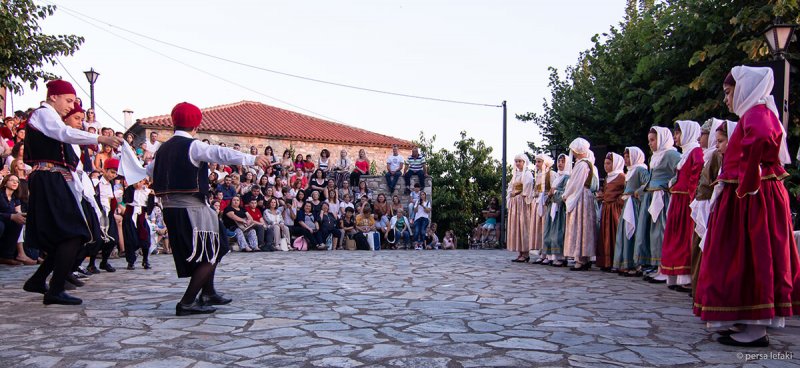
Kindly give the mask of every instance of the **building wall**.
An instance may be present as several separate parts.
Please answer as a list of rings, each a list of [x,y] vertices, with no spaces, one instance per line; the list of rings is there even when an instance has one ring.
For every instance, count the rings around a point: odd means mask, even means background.
[[[359,149],[364,149],[369,160],[376,162],[378,175],[386,170],[386,159],[392,152],[391,147],[384,147],[370,146],[366,141],[364,145],[348,145],[291,140],[262,138],[250,136],[240,136],[215,133],[207,133],[199,132],[198,139],[207,139],[213,144],[226,143],[228,147],[232,147],[235,143],[240,143],[242,151],[249,152],[250,146],[256,146],[259,153],[263,153],[265,146],[271,146],[277,157],[281,157],[285,149],[293,148],[295,154],[311,154],[314,159],[318,159],[322,149],[328,149],[332,159],[338,158],[342,149],[347,150],[349,158],[353,161],[357,158]],[[159,141],[164,142],[172,136],[173,131],[166,129],[143,129],[138,127],[133,133],[137,136],[137,144],[149,136],[150,132],[155,131],[159,132]],[[400,155],[407,157],[412,153],[410,149],[399,148]]]

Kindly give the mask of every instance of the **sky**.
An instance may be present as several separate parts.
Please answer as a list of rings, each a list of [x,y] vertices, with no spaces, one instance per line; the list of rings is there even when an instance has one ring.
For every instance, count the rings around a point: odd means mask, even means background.
[[[514,115],[541,111],[544,100],[549,99],[548,66],[562,69],[575,63],[580,52],[591,47],[591,37],[617,25],[624,17],[625,0],[401,0],[380,0],[150,1],[37,0],[38,4],[52,3],[62,7],[40,24],[46,34],[76,34],[86,39],[77,54],[60,58],[62,64],[45,68],[89,91],[83,71],[94,68],[100,75],[94,87],[99,122],[120,131],[124,109],[134,110],[134,119],[167,114],[177,102],[188,101],[202,108],[251,100],[409,140],[417,139],[422,131],[426,137],[436,136],[435,148],[451,148],[462,131],[494,148],[493,156],[500,159],[502,144],[502,109],[407,98],[355,90],[288,77],[206,57],[135,35],[129,31],[205,53],[259,67],[349,85],[427,97],[499,105],[506,99],[508,107],[508,157],[527,149],[527,141],[542,141],[534,125],[517,120]],[[44,98],[44,84],[39,90],[13,96],[14,110],[35,106]],[[79,97],[89,100],[88,95],[77,88]]]

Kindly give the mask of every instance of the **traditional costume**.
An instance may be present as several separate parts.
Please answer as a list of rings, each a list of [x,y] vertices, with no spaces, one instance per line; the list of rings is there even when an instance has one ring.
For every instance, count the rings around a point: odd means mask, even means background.
[[[564,266],[563,258],[564,252],[564,243],[566,216],[566,205],[563,199],[563,194],[569,179],[572,166],[571,158],[564,154],[558,156],[559,161],[563,157],[565,161],[564,168],[556,173],[553,180],[553,194],[549,195],[547,216],[544,227],[544,243],[542,252],[547,258],[553,266]]]
[[[715,183],[721,167],[722,159],[722,155],[716,151],[716,131],[724,124],[728,125],[728,121],[713,118],[705,124],[702,128],[704,134],[709,134],[708,145],[704,149],[704,166],[700,178],[694,201],[690,204],[692,218],[695,224],[691,251],[692,281],[692,290],[696,289],[702,255],[702,248],[706,238],[708,219],[711,207],[711,199],[714,191]],[[728,131],[733,132],[736,124],[731,122],[732,124]]]
[[[69,83],[61,80],[48,81],[48,101],[32,113],[28,123],[25,143],[24,162],[34,168],[28,179],[30,192],[29,211],[26,223],[25,241],[28,245],[47,253],[44,261],[23,287],[26,291],[44,294],[43,304],[81,304],[83,300],[71,296],[64,292],[65,279],[72,270],[77,255],[83,245],[92,240],[91,229],[84,216],[82,208],[79,204],[80,192],[76,192],[77,188],[73,174],[79,162],[79,158],[70,144],[98,144],[98,135],[65,126],[60,115],[67,112],[58,112],[50,102],[50,96],[56,96],[56,104],[64,100],[64,95],[75,95],[75,90]],[[45,284],[47,276],[52,273],[49,290]]]
[[[590,258],[595,256],[597,229],[597,207],[594,192],[598,187],[597,171],[594,165],[589,142],[582,138],[576,138],[570,145],[570,157],[574,154],[583,156],[574,165],[570,174],[570,179],[565,188],[563,195],[567,211],[565,228],[564,253],[565,257],[573,257],[576,263],[572,270],[588,270],[590,266]]]
[[[621,271],[627,270],[626,276],[632,276],[636,274],[634,256],[634,249],[635,243],[634,239],[640,207],[640,200],[637,196],[641,197],[645,187],[649,179],[649,172],[645,160],[645,156],[643,151],[637,147],[627,147],[626,150],[631,165],[627,167],[627,172],[625,176],[625,188],[622,197],[624,201],[623,209],[617,230],[614,256],[613,267]]]
[[[537,260],[531,263],[541,263],[546,259],[541,250],[544,242],[544,227],[545,219],[547,215],[545,207],[546,200],[552,184],[552,171],[553,159],[549,156],[545,154],[537,154],[535,158],[542,161],[541,169],[536,170],[534,195],[531,202],[532,207],[531,211],[530,230],[529,230],[531,245],[531,250],[535,250],[539,252]]]
[[[597,248],[595,265],[605,270],[610,270],[613,265],[613,256],[616,240],[616,234],[618,229],[620,217],[622,213],[624,202],[622,198],[625,189],[624,158],[618,154],[614,153],[609,153],[606,157],[607,160],[611,160],[613,169],[606,176],[604,189],[600,197],[602,204],[600,223],[599,243]]]
[[[230,303],[230,299],[224,298],[214,290],[213,281],[216,266],[228,250],[227,243],[220,240],[220,225],[216,212],[205,203],[208,189],[208,161],[229,165],[254,166],[256,157],[223,147],[210,145],[197,140],[188,132],[197,129],[202,119],[202,112],[195,106],[186,102],[177,104],[170,115],[176,129],[172,138],[162,144],[148,170],[152,170],[153,190],[162,201],[164,221],[167,227],[178,277],[192,277],[182,300],[176,306],[176,315],[211,313],[216,310],[208,305]],[[203,291],[198,302],[194,301],[202,287]]]
[[[515,160],[524,160],[524,166],[521,171],[515,167],[512,179],[508,184],[507,194],[508,212],[508,223],[506,244],[509,251],[519,252],[521,256],[527,254],[530,249],[529,225],[530,217],[530,205],[526,203],[526,197],[533,197],[534,185],[534,181],[531,173],[528,169],[528,165],[529,161],[526,154],[522,153],[515,156]]]
[[[698,141],[701,134],[701,127],[696,121],[677,121],[676,126],[681,132],[681,159],[678,163],[675,183],[669,187],[671,196],[668,208],[663,244],[661,268],[661,273],[667,276],[667,284],[680,291],[688,291],[691,283],[691,241],[694,230],[695,224],[692,218],[690,205],[695,196],[704,162],[704,155],[703,150]]]
[[[771,94],[774,82],[771,68],[738,66],[730,72],[736,84],[733,95],[733,109],[740,119],[730,137],[723,159],[722,171],[717,180],[724,184],[711,213],[693,310],[710,328],[725,328],[737,323],[746,325],[746,329],[718,339],[723,344],[745,346],[767,346],[766,326],[784,327],[785,318],[800,313],[800,261],[792,231],[792,225],[788,194],[782,182],[788,175],[782,166],[791,161],[786,146],[786,133],[778,117],[777,109]]]
[[[655,132],[657,141],[657,147],[651,158],[649,176],[644,193],[640,196],[641,202],[635,236],[634,259],[637,265],[655,271],[656,267],[660,265],[668,205],[670,200],[669,183],[675,176],[677,165],[681,158],[680,154],[675,150],[672,132],[667,128],[655,126],[651,128],[651,132]],[[666,282],[666,276],[657,275],[659,284]]]

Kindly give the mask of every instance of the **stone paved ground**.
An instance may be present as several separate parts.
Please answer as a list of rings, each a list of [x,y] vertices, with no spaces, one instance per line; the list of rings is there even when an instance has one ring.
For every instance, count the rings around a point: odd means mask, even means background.
[[[21,284],[33,267],[0,267],[0,365],[46,367],[211,367],[218,366],[269,367],[372,367],[611,366],[742,366],[745,362],[736,353],[794,352],[793,360],[756,360],[752,366],[787,367],[800,365],[800,322],[792,319],[786,329],[771,332],[771,348],[744,350],[717,345],[689,310],[689,297],[658,286],[599,272],[570,272],[566,269],[510,263],[511,254],[503,251],[410,251],[229,254],[218,275],[218,287],[236,300],[215,314],[198,317],[174,317],[174,307],[186,282],[175,278],[170,256],[153,256],[154,270],[121,271],[93,276],[84,288],[73,293],[86,301],[81,307],[42,306],[41,297],[21,291]]]

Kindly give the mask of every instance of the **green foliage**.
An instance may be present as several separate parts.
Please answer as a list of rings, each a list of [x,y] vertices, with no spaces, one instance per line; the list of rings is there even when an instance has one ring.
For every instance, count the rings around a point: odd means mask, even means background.
[[[32,88],[36,88],[39,79],[48,80],[59,78],[57,76],[41,70],[45,63],[55,65],[57,56],[71,55],[78,50],[80,45],[84,42],[84,38],[73,35],[47,35],[42,33],[39,21],[54,14],[56,7],[52,5],[38,6],[31,0],[5,0],[0,3],[0,84],[14,93],[22,93],[24,84],[28,84]]]
[[[800,7],[797,0],[746,1],[742,0],[690,0],[640,1],[637,9],[636,1],[628,0],[625,21],[607,32],[593,37],[594,47],[581,53],[576,64],[565,69],[563,74],[551,67],[549,82],[551,92],[550,102],[544,101],[544,112],[518,115],[518,119],[535,123],[543,134],[544,146],[528,143],[533,150],[563,150],[572,139],[581,135],[596,145],[608,145],[612,150],[635,144],[646,149],[646,131],[653,125],[672,126],[677,119],[690,119],[702,122],[711,117],[733,118],[722,102],[722,81],[732,66],[766,61],[770,57],[762,33],[777,15],[791,24],[800,22]],[[797,98],[790,98],[790,137],[796,137],[800,120],[800,105]],[[794,43],[786,57],[797,66],[800,56]],[[790,91],[800,91],[800,78],[794,70]],[[789,138],[792,152],[796,150],[796,139]]]
[[[420,147],[421,153],[425,155],[432,181],[432,205],[433,221],[437,223],[439,233],[443,234],[448,230],[453,230],[461,245],[466,245],[467,236],[475,226],[483,222],[481,213],[493,196],[499,199],[501,188],[502,170],[499,162],[491,157],[492,148],[487,146],[482,140],[477,141],[469,137],[462,130],[460,140],[455,142],[452,150],[442,149],[434,151],[433,146],[436,136],[428,139],[421,132],[419,140],[414,142]]]
[[[373,160],[370,162],[369,171],[369,175],[377,175],[378,171],[377,161]]]

